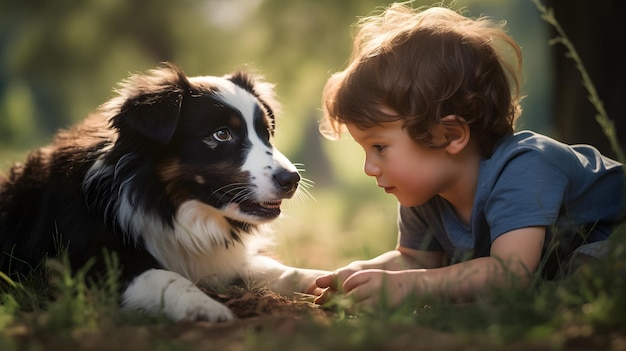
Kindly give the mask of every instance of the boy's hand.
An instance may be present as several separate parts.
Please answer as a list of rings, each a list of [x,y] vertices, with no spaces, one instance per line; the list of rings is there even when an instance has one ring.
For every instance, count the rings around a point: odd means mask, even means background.
[[[411,290],[409,273],[406,271],[389,271],[377,269],[371,269],[357,272],[346,279],[343,284],[343,288],[346,294],[352,298],[354,303],[360,308],[373,309],[378,308],[382,305],[392,308],[398,307]]]
[[[314,299],[314,303],[321,305],[329,301],[337,290],[337,287],[335,274],[332,274],[320,277],[316,281],[317,289],[321,289],[321,293]]]
[[[317,297],[324,293],[325,290],[319,287],[316,283],[317,282],[314,282],[309,285],[309,287],[303,292],[308,295],[313,295]]]
[[[333,294],[337,292],[343,292],[344,290],[343,285],[345,280],[350,276],[361,269],[353,266],[346,266],[348,267],[341,268],[335,271],[330,274],[318,277],[315,282],[318,288],[322,290],[318,297],[313,301],[318,304],[323,304],[329,301]]]
[[[389,271],[377,269],[360,270],[356,270],[348,268],[343,268],[331,274],[319,277],[316,281],[317,286],[325,290],[315,299],[315,303],[322,304],[329,301],[334,293],[341,292],[352,298],[354,303],[360,308],[374,308],[379,307],[381,303],[386,303],[388,307],[396,307],[400,305],[403,300],[411,290],[409,273],[406,271]]]

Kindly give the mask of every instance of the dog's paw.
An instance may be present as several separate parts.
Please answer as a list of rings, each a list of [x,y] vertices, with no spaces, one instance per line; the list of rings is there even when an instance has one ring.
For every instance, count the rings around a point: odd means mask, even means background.
[[[182,321],[202,321],[214,323],[222,323],[231,321],[236,318],[230,309],[216,301],[209,298],[210,301],[208,301],[202,305],[190,306],[179,320]]]
[[[208,296],[187,279],[174,272],[163,270],[150,270],[136,277],[123,294],[123,307],[147,312],[153,314],[163,314],[174,321],[193,321],[226,322],[236,319],[234,314],[224,305]]]

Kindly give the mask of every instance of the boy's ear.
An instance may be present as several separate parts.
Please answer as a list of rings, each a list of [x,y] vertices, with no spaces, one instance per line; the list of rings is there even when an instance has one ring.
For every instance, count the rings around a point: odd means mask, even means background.
[[[441,124],[445,130],[445,134],[448,144],[445,149],[449,154],[457,154],[463,150],[468,144],[470,140],[470,135],[471,135],[469,126],[462,117],[455,115],[449,115],[441,118]]]

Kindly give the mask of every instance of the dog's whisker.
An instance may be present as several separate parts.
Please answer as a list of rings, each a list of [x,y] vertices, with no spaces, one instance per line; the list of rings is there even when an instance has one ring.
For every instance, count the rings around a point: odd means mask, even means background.
[[[247,186],[242,186],[244,185],[241,186],[233,187],[229,189],[220,191],[215,193],[222,193],[222,196],[226,195],[227,196],[235,196],[232,194],[236,194],[247,189]]]
[[[231,183],[224,185],[218,188],[213,193],[221,191],[224,189],[231,187],[238,187],[245,186],[248,184],[244,183]]]
[[[220,197],[220,198],[227,195],[232,192],[235,191],[240,191],[241,189],[245,189],[248,185],[244,183],[231,183],[218,188],[211,193],[210,196],[213,196],[219,193],[222,193]]]
[[[314,186],[315,182],[307,178],[303,177],[301,177],[300,183],[301,187],[306,188],[311,188]]]
[[[295,195],[298,200],[312,200],[316,202],[318,201],[315,198],[306,188],[302,187],[297,190]]]
[[[225,198],[231,197],[227,202],[227,203],[231,203],[235,201],[234,197],[233,197],[228,194],[235,192],[237,193],[243,191],[246,187],[242,185],[241,186],[237,186],[227,190],[223,190],[225,187],[218,188],[222,190],[219,190],[214,191],[209,195],[212,196],[219,194],[219,196],[217,199],[218,202],[223,201],[221,200]]]
[[[243,202],[252,199],[254,194],[248,189],[243,189],[243,190],[234,195],[232,201],[235,202]]]

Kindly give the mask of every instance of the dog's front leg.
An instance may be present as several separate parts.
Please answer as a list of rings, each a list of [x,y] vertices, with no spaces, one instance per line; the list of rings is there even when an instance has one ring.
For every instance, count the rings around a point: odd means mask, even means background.
[[[247,271],[242,274],[242,278],[249,282],[253,286],[266,286],[271,290],[282,295],[288,296],[292,296],[294,292],[307,293],[311,293],[316,289],[315,279],[320,276],[329,274],[329,271],[291,267],[283,264],[269,257],[260,255],[252,257]]]
[[[222,322],[234,319],[233,313],[224,305],[206,295],[193,283],[179,274],[171,271],[157,269],[153,269],[145,272],[135,278],[124,292],[122,298],[122,308],[133,309],[144,311],[150,314],[162,313],[174,321],[180,321],[184,320],[199,321]]]

